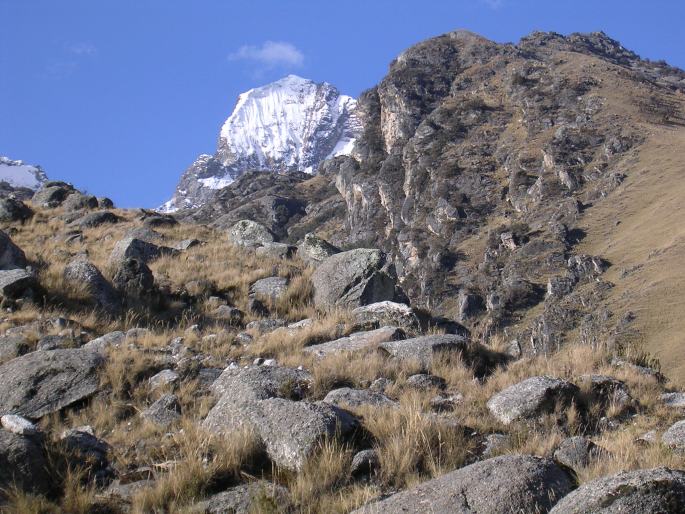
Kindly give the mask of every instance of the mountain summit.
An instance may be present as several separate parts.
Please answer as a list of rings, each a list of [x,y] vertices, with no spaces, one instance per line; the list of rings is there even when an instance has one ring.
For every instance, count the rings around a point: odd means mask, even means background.
[[[320,162],[330,157],[349,154],[360,129],[354,113],[356,102],[353,98],[343,95],[333,86],[327,83],[317,83],[292,74],[277,81],[241,94],[232,113],[223,125],[220,133],[217,151],[214,155],[202,154],[182,175],[173,198],[161,208],[166,211],[197,207],[205,202],[214,190],[224,187],[247,171],[256,170],[284,173],[299,171],[312,173]]]

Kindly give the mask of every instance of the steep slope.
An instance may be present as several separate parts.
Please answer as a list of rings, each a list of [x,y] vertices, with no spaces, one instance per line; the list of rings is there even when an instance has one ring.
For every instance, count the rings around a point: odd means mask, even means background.
[[[321,161],[332,156],[349,154],[359,129],[354,113],[356,101],[340,92],[330,84],[313,82],[294,75],[290,75],[271,84],[250,90],[240,95],[234,110],[221,129],[216,155],[201,155],[183,174],[173,198],[163,206],[163,210],[170,211],[201,206],[214,190],[224,187],[247,171],[258,170],[285,173],[297,171],[312,173]]]
[[[535,32],[515,45],[494,43],[474,34],[462,30],[422,42],[399,55],[380,84],[360,96],[355,110],[363,128],[352,154],[324,161],[316,181],[299,176],[289,189],[280,187],[277,202],[261,203],[259,192],[253,192],[245,206],[236,200],[245,184],[230,185],[193,216],[199,221],[224,225],[238,218],[252,216],[275,227],[284,240],[296,242],[307,229],[333,239],[338,246],[379,246],[393,256],[403,285],[413,302],[459,320],[485,341],[499,333],[515,353],[546,353],[571,340],[622,347],[644,339],[654,349],[650,325],[658,323],[660,333],[668,326],[658,322],[658,296],[665,294],[656,277],[631,278],[619,270],[642,264],[635,277],[648,268],[632,250],[619,207],[632,183],[637,200],[660,197],[660,190],[677,192],[683,157],[676,150],[685,122],[685,73],[662,62],[645,61],[602,33],[562,35]],[[685,216],[674,204],[661,215],[633,201],[631,218],[649,235],[650,247],[674,245],[674,232],[661,227],[659,215],[680,227]],[[276,206],[295,198],[299,204],[291,216],[279,216]],[[648,170],[664,168],[665,155],[672,160],[665,182]],[[654,281],[652,297],[635,282],[632,287],[628,280]],[[675,335],[680,327],[674,313],[668,325]],[[609,248],[605,232],[619,239]],[[670,270],[683,257],[676,251]],[[666,154],[656,149],[670,141]],[[654,302],[653,313],[642,303]]]

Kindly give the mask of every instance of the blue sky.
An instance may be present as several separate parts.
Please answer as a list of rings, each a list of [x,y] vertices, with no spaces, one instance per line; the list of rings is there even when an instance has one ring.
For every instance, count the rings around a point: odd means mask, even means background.
[[[551,30],[563,33],[603,30],[644,57],[665,60],[685,69],[685,38],[682,27],[685,16],[685,3],[681,0],[660,1],[628,0],[545,0],[373,0],[337,2],[306,0],[0,0],[0,154],[42,165],[51,178],[66,180],[97,195],[110,195],[120,207],[157,206],[170,197],[179,175],[200,153],[213,153],[220,128],[240,92],[292,73],[333,84],[347,94],[356,95],[382,78],[390,61],[406,47],[425,38],[464,27],[499,42],[515,41],[533,30]]]

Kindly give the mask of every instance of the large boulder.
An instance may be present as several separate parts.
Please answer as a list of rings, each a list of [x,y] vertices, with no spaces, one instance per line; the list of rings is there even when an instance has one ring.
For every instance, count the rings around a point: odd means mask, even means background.
[[[67,196],[66,200],[62,203],[62,207],[65,211],[70,212],[86,209],[94,209],[99,207],[98,199],[94,196],[90,195],[86,195],[80,192],[76,191]]]
[[[239,485],[212,496],[191,509],[191,513],[204,514],[251,514],[266,506],[271,508],[270,512],[287,512],[291,504],[291,500],[288,490],[282,486],[261,480]]]
[[[322,261],[312,276],[312,282],[314,289],[314,302],[317,307],[333,307],[337,306],[351,308],[383,301],[405,300],[402,292],[398,289],[395,268],[384,253],[375,249],[357,249],[335,254]]]
[[[368,405],[376,407],[394,407],[399,405],[381,392],[370,389],[354,389],[345,387],[330,391],[323,400],[323,402],[340,407],[358,407]]]
[[[103,362],[102,356],[93,351],[81,349],[62,349],[29,353],[0,365],[0,414],[19,414],[30,419],[38,419],[48,414],[56,412],[97,392],[99,385],[97,372]]]
[[[341,252],[341,250],[314,234],[308,233],[310,234],[306,234],[302,242],[298,247],[298,256],[307,263],[314,266],[317,265],[330,256]]]
[[[0,336],[0,364],[15,358],[28,352],[30,347],[28,342],[22,335],[7,335],[3,336]]]
[[[18,298],[22,296],[26,293],[35,289],[39,285],[34,275],[24,269],[13,269],[11,270],[0,270],[0,295],[4,298]]]
[[[557,462],[574,470],[588,466],[591,462],[600,458],[604,455],[608,455],[608,452],[595,444],[587,438],[582,436],[576,436],[564,439],[554,453],[554,458]]]
[[[110,255],[109,259],[110,263],[115,264],[128,259],[135,259],[146,264],[163,255],[175,255],[178,250],[163,246],[159,246],[149,241],[131,236],[118,241],[115,245]]]
[[[449,357],[449,354],[459,353],[465,356],[468,351],[470,346],[468,340],[460,335],[450,334],[443,335],[431,335],[396,341],[391,341],[383,343],[379,346],[379,350],[392,357],[404,361],[413,361],[419,364],[422,368],[427,370],[431,368],[434,358],[442,356]]]
[[[545,376],[540,376],[527,379],[511,386],[496,394],[487,402],[487,406],[491,413],[502,423],[508,424],[516,420],[533,418],[545,413],[553,412],[558,403],[568,404],[576,398],[579,392],[579,387],[569,382],[561,379]]]
[[[154,293],[154,277],[149,267],[142,261],[136,259],[128,258],[118,262],[115,270],[112,281],[114,287],[121,293],[129,297],[140,298],[145,298]]]
[[[259,247],[266,243],[274,242],[274,235],[264,226],[254,221],[248,220],[241,220],[234,224],[228,233],[228,240],[235,245],[247,247]]]
[[[286,292],[288,285],[288,279],[283,277],[273,276],[275,277],[269,277],[258,280],[250,286],[249,292],[250,296],[262,299],[268,299],[272,301],[278,300]]]
[[[681,451],[685,451],[685,420],[681,420],[670,426],[662,435],[662,442],[666,445],[673,449]]]
[[[355,329],[360,330],[367,330],[376,329],[383,326],[395,326],[410,331],[418,331],[420,328],[420,322],[418,317],[412,308],[405,304],[389,301],[382,301],[358,307],[352,311],[352,315]]]
[[[32,204],[45,208],[54,208],[60,206],[66,199],[70,195],[76,191],[72,185],[57,181],[48,181],[32,196]]]
[[[0,269],[5,270],[24,268],[27,266],[27,261],[24,252],[17,246],[13,243],[9,236],[7,236],[4,232],[0,231]]]
[[[227,368],[211,387],[215,396],[219,397],[217,404],[212,408],[203,422],[204,428],[215,433],[229,433],[241,429],[253,430],[265,445],[270,458],[279,466],[289,469],[300,469],[308,457],[323,439],[338,434],[344,435],[356,427],[356,420],[349,414],[331,405],[290,400],[293,398],[301,398],[312,379],[306,372],[294,369],[268,366],[258,366],[245,368]]]
[[[41,446],[40,440],[34,437],[30,437],[14,433],[0,428],[0,501],[5,491],[15,485],[20,491],[46,494],[50,491],[52,480],[47,467],[47,460]]]
[[[373,514],[401,512],[405,514],[415,513],[468,514],[499,514],[505,512],[527,513],[548,512],[558,499],[569,493],[574,486],[572,478],[551,460],[527,455],[506,455],[475,463],[391,496],[384,500],[367,505],[355,511],[356,514]]]
[[[110,211],[97,211],[86,214],[73,223],[80,228],[94,228],[106,224],[115,224],[119,222],[121,218],[112,212]]]
[[[67,282],[75,287],[84,290],[89,296],[92,302],[107,312],[112,313],[120,310],[120,300],[119,296],[113,287],[95,266],[82,257],[77,257],[65,266],[64,277]]]
[[[33,210],[30,208],[20,200],[13,198],[0,198],[0,221],[5,222],[24,222],[33,216]]]
[[[141,413],[141,417],[152,423],[163,427],[167,427],[180,419],[181,415],[181,407],[177,397],[172,394],[164,394],[144,411]]]
[[[335,353],[357,351],[378,347],[382,343],[402,339],[406,336],[400,328],[388,326],[373,330],[354,333],[348,336],[331,341],[303,348],[305,352],[312,353],[320,357]]]
[[[685,472],[681,470],[674,470],[663,468],[622,472],[612,476],[600,478],[584,484],[560,500],[551,511],[551,514],[650,514],[654,513],[673,514],[685,512]]]

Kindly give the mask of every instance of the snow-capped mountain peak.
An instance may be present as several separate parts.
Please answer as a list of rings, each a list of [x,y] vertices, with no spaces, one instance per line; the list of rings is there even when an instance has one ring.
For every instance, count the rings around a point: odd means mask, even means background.
[[[13,160],[4,156],[0,156],[0,182],[5,182],[15,188],[27,188],[33,190],[37,190],[43,183],[47,181],[47,177],[43,170],[38,166],[29,165],[20,160]]]
[[[248,170],[260,170],[282,173],[301,171],[312,173],[323,160],[332,156],[350,153],[360,126],[354,114],[357,100],[341,94],[334,86],[327,83],[319,83],[294,75],[289,75],[272,83],[246,91],[239,96],[233,111],[221,128],[217,151],[213,156],[201,155],[183,174],[173,198],[160,209],[168,211],[199,206],[217,189],[224,187]]]

